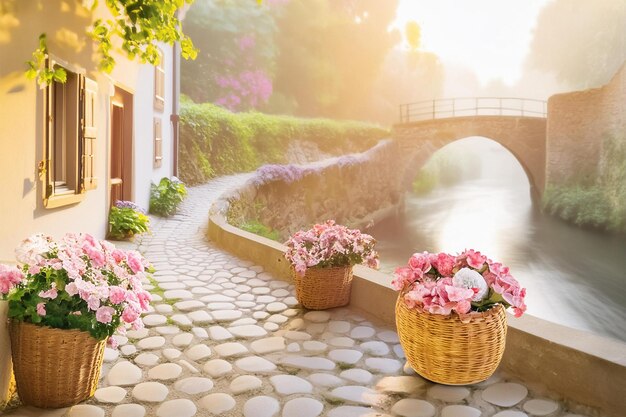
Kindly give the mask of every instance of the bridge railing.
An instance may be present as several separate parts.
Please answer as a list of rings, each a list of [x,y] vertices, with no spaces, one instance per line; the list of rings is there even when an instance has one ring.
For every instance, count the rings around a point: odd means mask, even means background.
[[[404,123],[445,118],[471,116],[517,116],[547,118],[547,101],[533,99],[502,97],[473,97],[471,98],[455,98],[430,100],[403,104],[399,106],[400,123]]]

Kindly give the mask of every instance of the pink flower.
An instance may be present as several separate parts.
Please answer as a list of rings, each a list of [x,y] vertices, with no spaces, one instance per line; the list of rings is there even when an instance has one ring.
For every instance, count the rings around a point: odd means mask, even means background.
[[[21,283],[24,277],[23,273],[16,267],[9,266],[0,264],[0,295],[6,294],[13,288],[18,284]]]
[[[474,292],[472,289],[468,289],[449,285],[444,286],[448,296],[449,301],[457,302],[465,300],[470,300],[474,296]]]
[[[455,265],[455,258],[452,256],[442,252],[436,255],[436,258],[432,259],[432,264],[442,276],[451,276],[453,273],[453,269]]]
[[[471,309],[471,305],[470,301],[466,300],[460,300],[456,305],[455,310],[460,314],[464,314],[468,313]]]
[[[46,291],[40,291],[38,295],[39,297],[44,298],[54,299],[56,298],[58,294],[55,283],[53,283],[51,289],[50,289]]]
[[[120,304],[126,300],[126,291],[120,287],[118,286],[112,286],[111,288],[110,286],[109,298],[110,302],[116,305]]]
[[[122,315],[122,320],[127,323],[132,323],[136,321],[139,317],[140,313],[136,310],[130,307],[126,307],[123,312]]]
[[[139,272],[143,272],[144,270],[144,266],[142,262],[141,255],[136,251],[129,251],[127,254],[127,262],[130,268],[135,274]]]
[[[115,349],[119,346],[119,345],[118,341],[114,338],[113,337],[109,337],[107,340],[107,344],[110,348]]]
[[[88,307],[90,310],[95,311],[99,309],[101,301],[98,297],[94,295],[90,295],[86,301],[87,301]]]
[[[424,273],[428,273],[431,269],[431,265],[429,255],[426,251],[423,253],[416,253],[412,255],[408,262],[409,267],[414,270],[420,270]]]
[[[79,290],[75,282],[72,282],[65,286],[65,291],[71,296],[73,296],[79,293]]]
[[[41,316],[45,316],[46,314],[45,303],[41,302],[36,305],[36,310],[37,314]]]
[[[98,322],[106,324],[111,322],[112,321],[112,317],[115,312],[115,311],[112,307],[104,306],[103,307],[99,307],[96,312],[96,319]]]

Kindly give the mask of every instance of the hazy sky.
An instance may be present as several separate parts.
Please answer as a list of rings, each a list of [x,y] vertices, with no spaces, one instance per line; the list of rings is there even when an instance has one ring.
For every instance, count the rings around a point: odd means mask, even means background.
[[[527,52],[538,13],[551,0],[400,0],[397,12],[396,26],[402,29],[407,21],[414,20],[422,27],[422,49],[436,53],[444,62],[457,63],[471,68],[483,84],[493,78],[499,78],[508,84],[514,84],[521,75],[523,63]]]

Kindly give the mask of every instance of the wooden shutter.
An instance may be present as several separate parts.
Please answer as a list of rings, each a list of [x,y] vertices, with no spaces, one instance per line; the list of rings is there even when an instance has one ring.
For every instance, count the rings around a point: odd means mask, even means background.
[[[155,117],[154,120],[154,168],[161,168],[163,156],[162,151],[162,142],[163,144],[162,135],[162,123],[161,118]]]
[[[97,181],[95,169],[95,156],[97,144],[97,126],[98,96],[97,98],[98,87],[97,82],[93,80],[85,78],[84,86],[83,113],[82,124],[83,122],[82,149],[82,156],[81,160],[82,168],[81,173],[83,190],[91,190],[97,188]]]

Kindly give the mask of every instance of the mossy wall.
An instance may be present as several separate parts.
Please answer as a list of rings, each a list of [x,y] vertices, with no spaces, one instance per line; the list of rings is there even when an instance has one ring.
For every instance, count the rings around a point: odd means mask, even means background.
[[[281,164],[288,163],[286,152],[291,142],[298,141],[314,143],[322,153],[333,155],[365,151],[375,145],[377,141],[389,135],[389,131],[376,125],[350,121],[338,121],[326,119],[310,119],[254,113],[234,113],[210,103],[198,104],[184,100],[181,107],[181,115],[179,161],[181,179],[188,184],[198,184],[220,175],[251,171],[264,164],[271,163]]]
[[[548,104],[547,152],[546,167],[546,188],[543,198],[543,206],[547,212],[579,225],[617,232],[626,232],[626,63],[609,83],[601,88],[556,95],[551,97]]]

